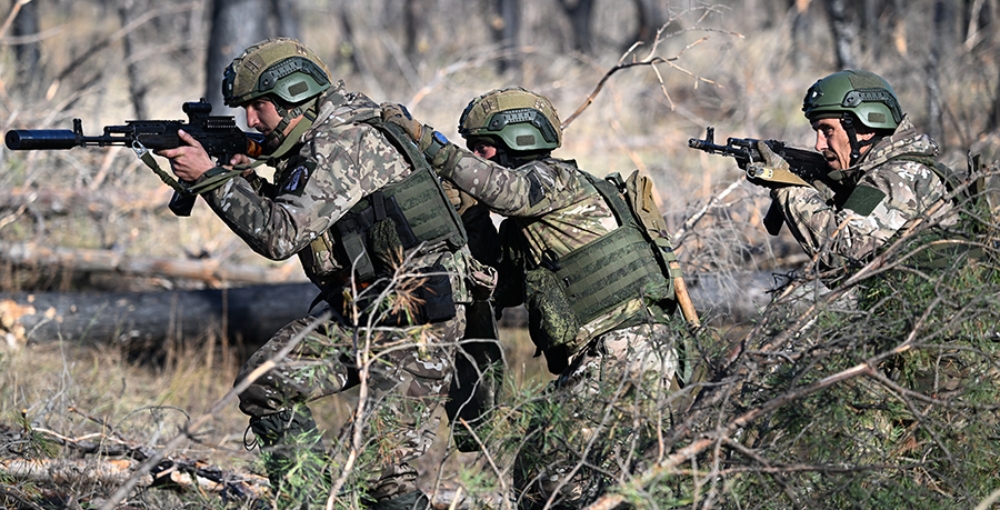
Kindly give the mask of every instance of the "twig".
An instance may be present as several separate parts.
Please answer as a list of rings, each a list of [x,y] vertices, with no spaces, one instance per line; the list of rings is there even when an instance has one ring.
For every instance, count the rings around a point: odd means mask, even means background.
[[[502,472],[495,463],[487,448],[464,418],[459,418],[459,422],[468,432],[480,448],[491,468],[497,476],[497,479],[501,486],[501,496],[503,503],[503,508],[510,510],[511,508],[510,503],[506,496],[508,490],[506,482]]]
[[[617,64],[606,72],[578,109],[562,122],[561,128],[565,130],[595,99],[597,95],[611,76],[622,69],[641,66],[648,66],[652,68],[660,85],[661,90],[673,111],[674,105],[665,84],[662,75],[656,65],[661,64],[666,64],[675,69],[696,78],[696,82],[716,83],[711,80],[697,76],[689,71],[674,64],[688,50],[706,41],[708,37],[703,37],[690,43],[679,51],[674,57],[664,58],[655,55],[657,48],[662,41],[664,30],[680,17],[685,15],[689,11],[684,11],[666,22],[657,30],[649,51],[645,57],[637,60],[634,55],[631,61],[625,61],[643,43],[639,41],[635,42],[620,57]],[[683,30],[667,35],[672,37],[688,30]],[[741,37],[738,33],[728,32]]]
[[[0,26],[0,38],[2,38],[13,22],[23,5],[28,3],[32,0],[17,0],[12,7],[11,11],[2,26]]]
[[[142,476],[147,474],[171,451],[177,448],[186,439],[195,435],[201,427],[220,412],[234,400],[255,381],[269,371],[277,366],[277,361],[283,359],[309,334],[332,317],[332,313],[328,310],[314,318],[303,330],[298,333],[280,350],[250,373],[246,378],[236,385],[213,405],[210,409],[168,442],[162,449],[158,451],[143,463],[132,475],[102,506],[101,510],[113,510],[123,501],[139,482]]]
[[[675,248],[679,247],[683,242],[682,236],[699,222],[707,213],[710,210],[717,205],[742,183],[742,179],[738,179],[730,184],[730,185],[714,197],[703,207],[688,218],[679,229],[670,238],[674,240]]]

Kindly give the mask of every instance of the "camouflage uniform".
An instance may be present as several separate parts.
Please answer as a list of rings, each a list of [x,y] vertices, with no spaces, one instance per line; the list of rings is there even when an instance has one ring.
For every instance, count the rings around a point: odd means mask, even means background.
[[[833,270],[840,278],[883,255],[886,266],[854,287],[862,314],[824,306],[810,323],[815,331],[795,335],[814,346],[769,387],[763,401],[819,378],[874,360],[891,384],[860,382],[841,383],[779,411],[765,423],[773,437],[759,440],[758,445],[780,446],[780,437],[809,438],[786,449],[797,462],[828,462],[831,458],[848,465],[876,466],[864,475],[808,481],[810,496],[831,506],[846,506],[837,499],[846,494],[854,505],[860,492],[882,505],[902,492],[921,502],[937,488],[976,479],[983,465],[978,455],[984,442],[969,441],[983,422],[977,410],[963,420],[962,406],[978,407],[980,398],[992,405],[996,400],[995,367],[995,294],[1000,282],[1000,270],[989,250],[980,250],[990,233],[978,231],[987,215],[978,202],[950,170],[936,164],[937,145],[900,113],[889,84],[868,73],[842,71],[821,80],[807,93],[803,109],[812,122],[822,118],[842,119],[842,126],[861,123],[888,135],[878,140],[843,173],[848,186],[834,195],[809,188],[787,188],[771,192],[798,242],[809,255],[817,256],[822,269]],[[917,404],[916,394],[928,395],[931,405]],[[966,444],[976,444],[969,452],[955,454]],[[897,482],[919,480],[908,487]],[[889,128],[898,113],[898,127]],[[868,83],[847,81],[859,77]],[[888,252],[899,241],[899,249]]]
[[[555,508],[578,508],[592,501],[625,472],[633,472],[636,452],[645,451],[655,437],[652,429],[668,409],[671,388],[678,366],[677,323],[669,318],[676,306],[673,284],[675,257],[652,198],[651,183],[637,173],[624,180],[616,175],[604,180],[579,170],[575,162],[548,157],[561,143],[561,124],[549,99],[515,87],[491,91],[471,101],[459,120],[459,131],[476,155],[449,142],[431,127],[418,123],[401,105],[383,104],[383,120],[402,127],[441,176],[494,212],[507,217],[500,227],[499,281],[493,299],[499,308],[524,305],[528,312],[528,331],[539,352],[544,352],[550,372],[560,375],[536,401],[519,403],[515,429],[510,435],[517,451],[513,476],[521,508],[542,507],[551,499]]]
[[[903,231],[926,210],[948,194],[945,183],[929,166],[937,154],[937,144],[925,134],[917,132],[905,117],[894,133],[876,143],[847,174],[847,179],[854,178],[858,181],[848,192],[864,187],[877,189],[885,195],[868,215],[862,215],[843,205],[849,198],[807,187],[786,187],[773,190],[772,197],[779,205],[792,233],[809,256],[819,255],[821,269],[859,267],[870,260],[891,239]],[[933,223],[949,225],[955,222],[952,203],[943,203],[929,220]]]
[[[636,296],[582,325],[569,345],[547,345],[532,332],[535,343],[545,354],[551,371],[560,374],[536,412],[539,417],[551,417],[553,413],[573,415],[573,419],[561,420],[569,429],[553,428],[537,420],[530,428],[529,437],[519,451],[514,481],[522,496],[522,508],[533,508],[553,496],[563,507],[573,508],[595,498],[613,478],[608,475],[618,471],[623,438],[605,429],[604,406],[596,405],[594,399],[623,388],[632,388],[631,397],[612,400],[612,416],[625,419],[632,411],[628,404],[643,400],[662,403],[671,386],[678,363],[674,329],[669,323],[668,312]],[[562,257],[619,229],[618,221],[603,197],[572,161],[549,158],[530,162],[512,170],[463,151],[461,159],[441,174],[514,224],[515,241],[505,237],[505,257],[510,258],[511,251],[520,251],[525,269],[557,264]],[[497,298],[501,306],[514,306],[527,299],[527,307],[552,305],[548,303],[535,303],[530,291],[523,288],[525,276],[514,282],[501,261],[501,280]],[[608,437],[607,445],[593,447],[585,459],[579,456],[596,431]],[[501,237],[510,235],[504,231],[512,226],[501,226]],[[585,461],[589,467],[578,468]]]
[[[379,500],[415,491],[416,471],[407,464],[427,451],[438,425],[431,416],[450,386],[455,342],[464,330],[464,304],[470,302],[465,279],[470,258],[467,247],[457,248],[446,243],[422,244],[402,254],[413,261],[406,266],[416,272],[432,270],[446,275],[455,308],[449,320],[421,320],[402,313],[376,330],[353,326],[368,319],[367,315],[353,316],[351,306],[365,301],[350,295],[351,260],[345,260],[337,246],[336,227],[361,200],[373,200],[374,193],[411,175],[413,168],[383,133],[364,122],[379,116],[379,106],[360,93],[346,93],[341,82],[319,97],[318,113],[312,127],[302,136],[300,148],[271,163],[276,168],[274,185],[238,177],[204,196],[212,208],[251,248],[270,259],[281,260],[297,254],[309,278],[322,289],[337,318],[307,336],[289,356],[240,395],[240,409],[251,417],[251,427],[262,444],[276,449],[268,471],[275,483],[290,470],[289,451],[278,451],[279,446],[309,447],[319,439],[305,402],[359,385],[359,350],[370,338],[372,355],[381,358],[371,365],[368,411],[363,422],[367,430],[378,427],[365,441],[375,444],[377,466],[364,467],[370,476],[368,495]],[[237,383],[278,351],[311,321],[307,318],[295,321],[280,330],[241,369]],[[350,450],[349,435],[335,448],[333,466],[337,468],[338,456]],[[412,280],[419,287],[434,279],[428,274]],[[320,474],[298,473],[314,485]],[[387,262],[379,276],[391,275],[392,260]],[[400,297],[393,291],[389,299]]]

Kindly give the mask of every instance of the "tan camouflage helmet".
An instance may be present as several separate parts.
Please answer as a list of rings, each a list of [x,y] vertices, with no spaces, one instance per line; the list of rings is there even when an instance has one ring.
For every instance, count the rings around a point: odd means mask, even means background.
[[[462,113],[459,123],[459,132],[468,142],[478,138],[488,138],[504,145],[508,150],[516,152],[527,151],[553,150],[561,145],[561,124],[555,109],[547,98],[518,87],[492,90],[478,97],[470,102]]]
[[[259,97],[270,95],[279,98],[289,105],[296,105],[317,96],[330,87],[329,69],[314,52],[296,40],[284,38],[263,40],[247,48],[239,57],[235,58],[225,71],[222,87],[225,105],[232,107],[240,107]]]

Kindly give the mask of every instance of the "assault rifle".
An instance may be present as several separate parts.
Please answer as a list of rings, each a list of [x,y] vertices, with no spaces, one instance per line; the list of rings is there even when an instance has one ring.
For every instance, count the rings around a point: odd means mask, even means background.
[[[785,160],[789,166],[788,171],[761,167],[751,163],[766,162],[758,147],[759,140],[746,138],[728,138],[725,146],[714,143],[714,127],[707,127],[705,139],[690,138],[688,142],[689,148],[701,150],[708,153],[729,156],[736,159],[738,167],[746,172],[748,181],[757,185],[772,188],[791,186],[811,186],[820,181],[835,192],[843,186],[830,172],[829,166],[825,158],[819,153],[812,151],[787,147],[783,141],[767,140],[763,141],[770,150]],[[778,235],[783,221],[783,216],[776,202],[772,201],[771,205],[763,220],[766,230],[773,235]]]
[[[6,147],[12,150],[63,150],[78,147],[91,147],[124,146],[131,147],[136,153],[164,182],[176,191],[168,206],[177,216],[188,216],[195,202],[196,195],[183,186],[173,177],[159,167],[147,152],[178,147],[183,144],[177,133],[181,128],[200,142],[208,154],[226,165],[235,154],[245,154],[254,158],[261,154],[263,135],[259,133],[245,132],[238,128],[233,116],[210,116],[212,105],[202,98],[199,102],[184,102],[182,109],[188,117],[188,122],[177,120],[132,120],[121,126],[105,126],[101,136],[84,136],[81,119],[73,119],[73,130],[9,130],[5,136]]]
[[[828,184],[836,184],[827,176],[830,170],[826,159],[819,153],[812,151],[787,147],[783,141],[767,140],[763,141],[771,150],[789,164],[790,175],[750,165],[752,163],[765,162],[758,148],[759,140],[747,138],[728,138],[725,146],[714,143],[714,127],[707,127],[705,139],[690,138],[688,142],[689,148],[701,150],[708,153],[729,156],[735,158],[740,169],[746,171],[748,180],[757,185],[768,187],[799,186],[811,186],[814,181],[822,181]]]

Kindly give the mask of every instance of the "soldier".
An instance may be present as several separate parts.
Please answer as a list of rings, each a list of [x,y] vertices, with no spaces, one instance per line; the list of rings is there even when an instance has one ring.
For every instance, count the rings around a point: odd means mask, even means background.
[[[540,508],[551,500],[556,508],[578,508],[597,497],[617,468],[612,450],[624,442],[601,425],[617,430],[629,427],[602,424],[603,409],[596,396],[630,387],[633,393],[662,402],[679,365],[672,314],[676,305],[666,260],[675,261],[666,238],[649,239],[647,226],[633,211],[622,180],[605,180],[579,170],[574,161],[551,158],[550,152],[561,145],[562,132],[557,114],[549,100],[519,87],[491,91],[469,102],[460,119],[459,130],[471,153],[448,142],[440,133],[414,120],[402,106],[383,103],[383,120],[403,126],[441,176],[507,219],[501,225],[500,283],[495,296],[499,307],[526,304],[530,335],[538,350],[544,354],[550,371],[559,376],[549,390],[538,416],[552,416],[549,411],[564,410],[571,419],[551,423],[537,419],[519,452],[514,474],[522,508]],[[627,391],[613,399],[612,416],[622,417]],[[600,447],[586,445],[595,436],[605,439]],[[645,206],[656,209],[649,194]]]
[[[771,196],[795,238],[809,256],[819,256],[820,270],[857,268],[870,261],[887,242],[899,233],[904,232],[937,203],[928,221],[946,226],[955,222],[952,203],[940,200],[948,194],[944,174],[934,163],[939,148],[929,136],[917,131],[901,110],[894,90],[883,78],[869,71],[844,70],[820,79],[807,91],[802,108],[816,133],[815,149],[826,157],[831,173],[830,178],[838,184],[835,190],[795,186],[772,189]],[[787,169],[787,163],[760,142],[759,149],[768,161],[758,166]]]
[[[370,341],[372,356],[379,358],[370,364],[366,416],[355,418],[353,428],[378,423],[378,433],[364,438],[379,458],[365,470],[369,508],[427,509],[428,499],[416,486],[417,471],[408,464],[427,451],[438,425],[433,411],[449,390],[455,344],[465,329],[465,306],[471,299],[466,277],[471,259],[460,222],[436,176],[418,154],[407,155],[397,128],[382,125],[379,106],[361,93],[345,91],[343,82],[331,84],[328,70],[315,53],[295,40],[273,39],[248,47],[225,71],[223,89],[226,105],[245,108],[248,125],[265,134],[266,162],[275,168],[273,185],[249,171],[202,195],[219,217],[255,251],[275,261],[298,255],[308,277],[319,287],[335,318],[311,333],[284,359],[240,394],[240,409],[250,416],[250,427],[262,449],[268,474],[281,506],[324,502],[332,473],[326,473],[327,455],[307,402],[360,384],[360,348]],[[195,139],[181,133],[188,146],[162,151],[179,178],[193,185],[232,170],[216,167]],[[237,384],[279,351],[315,319],[307,316],[282,328],[241,367]],[[419,276],[389,284],[405,261],[407,272]],[[351,433],[334,445],[342,454],[350,450]],[[345,459],[330,453],[332,468]],[[230,163],[247,162],[245,155]]]

